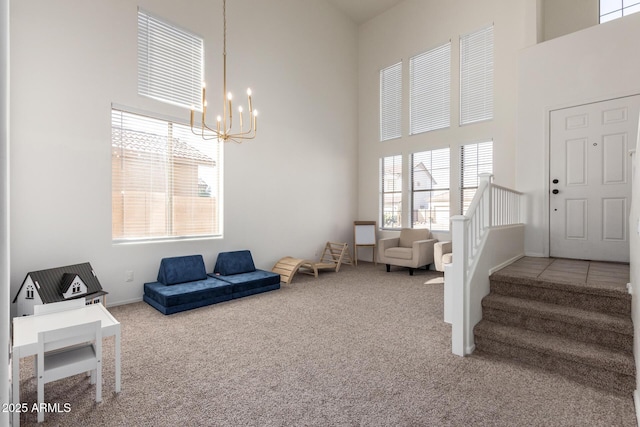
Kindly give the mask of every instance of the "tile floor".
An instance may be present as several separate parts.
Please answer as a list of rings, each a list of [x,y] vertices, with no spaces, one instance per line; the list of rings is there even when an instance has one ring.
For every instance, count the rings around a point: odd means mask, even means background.
[[[568,282],[587,285],[605,284],[611,287],[622,287],[626,289],[626,285],[629,281],[629,264],[619,263],[552,258],[524,257],[498,272],[502,274],[552,281]]]

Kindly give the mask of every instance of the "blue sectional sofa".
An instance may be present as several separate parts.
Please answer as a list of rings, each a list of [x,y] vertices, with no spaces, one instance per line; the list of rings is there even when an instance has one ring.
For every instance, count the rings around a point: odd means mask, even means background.
[[[213,273],[207,275],[202,255],[195,255],[167,258],[161,260],[157,281],[144,284],[144,291],[143,300],[164,314],[170,314],[233,299],[280,288],[280,275],[275,273],[256,269],[250,251],[223,252],[219,254]]]

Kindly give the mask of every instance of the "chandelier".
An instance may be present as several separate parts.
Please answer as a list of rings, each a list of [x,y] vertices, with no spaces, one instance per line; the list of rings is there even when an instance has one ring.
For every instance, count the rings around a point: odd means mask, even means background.
[[[251,88],[247,89],[248,105],[248,127],[245,131],[243,116],[243,106],[238,106],[239,120],[239,130],[236,132],[232,131],[233,120],[232,103],[232,96],[231,92],[227,92],[227,85],[226,78],[227,74],[226,65],[226,0],[223,0],[223,91],[222,95],[223,107],[223,114],[217,116],[215,128],[209,126],[206,122],[207,103],[206,98],[206,86],[204,81],[202,85],[202,113],[200,125],[194,123],[195,112],[194,107],[191,108],[190,123],[191,129],[194,134],[199,135],[205,140],[216,139],[219,141],[231,141],[240,143],[246,140],[255,138],[257,130],[257,119],[258,111],[253,109]]]

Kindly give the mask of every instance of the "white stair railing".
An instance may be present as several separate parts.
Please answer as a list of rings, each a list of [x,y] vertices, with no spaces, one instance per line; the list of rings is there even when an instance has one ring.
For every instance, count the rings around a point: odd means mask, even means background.
[[[493,174],[483,173],[480,177],[479,187],[466,214],[452,217],[452,231],[453,261],[450,267],[445,270],[445,281],[452,290],[452,350],[454,354],[463,356],[470,353],[473,348],[473,342],[469,332],[472,327],[470,314],[472,305],[480,301],[471,301],[471,280],[488,231],[492,228],[517,224],[521,223],[521,193],[492,183]]]

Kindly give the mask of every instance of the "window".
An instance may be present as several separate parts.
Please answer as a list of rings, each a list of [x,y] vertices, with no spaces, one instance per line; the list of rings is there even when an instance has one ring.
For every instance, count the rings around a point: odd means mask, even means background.
[[[460,170],[461,174],[460,178],[461,214],[466,213],[472,201],[479,183],[479,173],[493,173],[493,141],[484,142],[462,145],[460,153]]]
[[[401,137],[402,82],[402,62],[398,63],[380,71],[380,140],[383,141]]]
[[[381,159],[380,173],[381,179],[381,223],[383,228],[400,228],[402,223],[402,155],[386,157]]]
[[[608,22],[614,19],[629,15],[640,11],[640,1],[636,0],[600,0],[600,23]]]
[[[450,208],[450,157],[449,148],[414,153],[412,157],[412,228],[425,228],[443,231],[449,230]]]
[[[138,14],[138,93],[161,101],[188,108],[202,110],[202,86],[204,71],[204,43],[202,38],[150,15],[139,9]]]
[[[81,290],[81,286],[78,282],[74,282],[72,285],[72,293],[74,293],[75,294],[80,292]]]
[[[34,299],[34,289],[33,285],[27,285],[26,290],[26,294],[25,298],[28,299]]]
[[[493,26],[480,30],[460,37],[460,124],[469,124],[493,118]]]
[[[112,238],[116,241],[122,241],[220,235],[221,190],[220,177],[220,144],[215,140],[206,141],[192,133],[189,126],[166,120],[136,114],[112,108]]]
[[[410,134],[414,134],[449,127],[450,123],[451,57],[451,43],[446,44],[414,57],[410,58]]]

